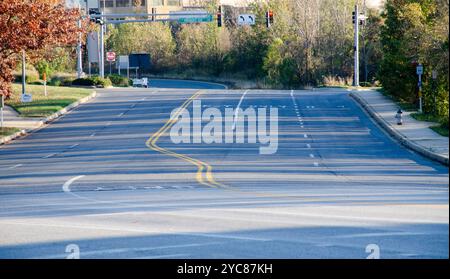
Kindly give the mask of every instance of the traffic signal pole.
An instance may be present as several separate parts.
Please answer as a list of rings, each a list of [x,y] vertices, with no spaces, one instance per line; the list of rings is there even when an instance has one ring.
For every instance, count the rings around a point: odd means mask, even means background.
[[[354,16],[353,15],[354,31],[354,83],[353,85],[357,87],[359,86],[359,14],[358,5],[355,5]]]

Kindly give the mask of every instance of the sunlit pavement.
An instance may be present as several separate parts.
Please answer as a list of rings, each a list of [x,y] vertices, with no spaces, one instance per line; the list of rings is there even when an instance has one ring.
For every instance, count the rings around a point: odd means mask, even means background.
[[[68,244],[78,245],[81,258],[365,258],[379,252],[380,258],[448,258],[448,169],[403,148],[381,131],[349,97],[347,91],[338,89],[317,89],[312,91],[250,90],[204,90],[195,98],[202,101],[203,109],[216,107],[222,112],[227,108],[264,108],[277,107],[279,114],[278,152],[270,155],[259,155],[259,143],[173,144],[168,132],[160,132],[169,119],[171,111],[199,92],[199,89],[150,89],[115,89],[99,91],[98,97],[43,129],[11,144],[0,147],[0,258],[67,258],[72,250],[66,250]],[[200,161],[211,168],[210,177],[204,171],[198,174],[199,166],[185,158]],[[155,150],[147,141],[158,132],[157,145],[161,150]],[[175,156],[161,151],[168,151],[181,155]],[[208,183],[212,177],[217,184]]]

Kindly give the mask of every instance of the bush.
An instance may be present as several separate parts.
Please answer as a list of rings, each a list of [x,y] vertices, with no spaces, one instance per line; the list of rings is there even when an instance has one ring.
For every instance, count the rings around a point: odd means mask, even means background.
[[[68,76],[53,76],[49,82],[49,85],[56,86],[71,86],[74,80],[76,80],[72,77]]]
[[[72,85],[85,86],[95,86],[95,82],[90,78],[77,78],[79,79],[75,79],[72,83]]]
[[[107,76],[111,81],[114,86],[122,87],[126,87],[130,85],[130,81],[128,78],[121,76],[117,74],[112,74]]]
[[[28,67],[27,65],[25,82],[29,84],[39,81],[39,73],[33,68],[35,67]],[[18,82],[22,82],[22,76],[21,72],[19,73],[15,73],[15,81]]]
[[[113,85],[110,79],[108,78],[102,78],[97,76],[93,76],[89,78],[81,78],[73,80],[72,85],[85,86],[108,87]]]

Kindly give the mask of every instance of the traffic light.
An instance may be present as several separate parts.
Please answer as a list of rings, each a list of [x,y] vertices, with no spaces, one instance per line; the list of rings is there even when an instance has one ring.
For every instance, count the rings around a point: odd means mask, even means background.
[[[217,14],[217,25],[218,27],[222,27],[223,22],[222,13],[222,8],[223,7],[219,6]]]
[[[95,17],[91,18],[90,17],[90,21],[95,23],[98,24],[103,25],[104,23],[104,22],[101,18]],[[100,11],[98,10],[100,9],[92,8],[90,9],[89,10],[89,15],[101,15]]]
[[[269,28],[270,28],[274,21],[273,12],[274,11],[267,11],[266,14],[266,27]]]
[[[352,13],[352,23],[355,24],[356,20],[356,14],[354,10]]]

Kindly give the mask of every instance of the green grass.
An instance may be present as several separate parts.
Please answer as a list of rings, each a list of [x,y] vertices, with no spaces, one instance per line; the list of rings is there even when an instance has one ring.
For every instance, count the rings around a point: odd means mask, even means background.
[[[411,113],[411,117],[412,117],[417,120],[422,121],[438,123],[442,123],[434,126],[431,126],[430,129],[443,136],[449,137],[449,131],[448,122],[444,124],[442,118],[439,117],[431,114],[419,113]]]
[[[13,108],[23,117],[46,117],[80,99],[87,96],[92,93],[91,89],[71,87],[67,87],[47,86],[48,97],[44,95],[44,85],[26,85],[26,93],[31,93],[32,95],[33,101],[29,103],[22,103],[20,99],[22,89],[21,84],[12,84],[13,93],[10,99],[5,103]]]
[[[433,122],[440,122],[440,118],[431,114],[419,113],[411,113],[410,115],[415,119],[420,121]]]
[[[377,91],[384,95],[386,97],[390,99],[396,103],[403,111],[417,111],[418,108],[415,105],[408,102],[402,99],[391,95],[387,93],[384,89],[385,88],[380,88],[375,91]]]
[[[4,128],[0,128],[0,136],[6,136],[11,135],[21,130],[17,128],[7,127],[2,127]]]
[[[429,128],[431,129],[442,136],[449,137],[449,128],[444,125],[440,125],[436,126],[433,126]]]

